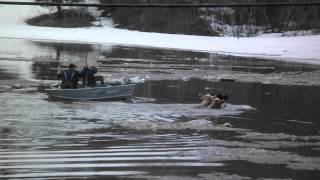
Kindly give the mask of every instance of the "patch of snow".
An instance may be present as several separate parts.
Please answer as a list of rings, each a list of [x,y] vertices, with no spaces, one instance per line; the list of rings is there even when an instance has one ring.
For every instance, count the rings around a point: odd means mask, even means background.
[[[32,6],[14,5],[0,5],[0,23],[2,27],[8,25],[23,25],[27,24],[24,22],[30,18],[35,17],[42,14],[46,14],[50,12],[48,9],[38,6]],[[17,2],[35,2],[32,0],[14,0]],[[1,1],[6,1],[4,0],[0,0]]]

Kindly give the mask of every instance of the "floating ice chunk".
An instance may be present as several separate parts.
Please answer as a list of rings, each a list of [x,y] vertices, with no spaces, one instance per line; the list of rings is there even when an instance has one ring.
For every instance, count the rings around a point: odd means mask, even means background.
[[[168,118],[163,117],[156,115],[155,115],[152,117],[156,120],[168,122],[174,122],[175,120]]]
[[[145,79],[144,77],[139,76],[135,76],[133,77],[127,77],[125,78],[128,83],[132,83],[136,84],[140,83],[144,83]]]
[[[157,100],[153,98],[152,98],[137,97],[135,97],[130,100],[134,103],[142,103],[153,102]]]
[[[223,126],[231,128],[232,127],[234,126],[230,123],[224,123]]]
[[[14,92],[27,93],[33,93],[38,91],[39,90],[35,87],[25,87],[27,88],[14,89]]]
[[[183,127],[183,129],[197,129],[197,130],[212,129],[213,127],[213,126],[212,122],[209,121],[205,119],[196,119],[198,120],[193,120],[183,123],[182,123],[180,127]]]

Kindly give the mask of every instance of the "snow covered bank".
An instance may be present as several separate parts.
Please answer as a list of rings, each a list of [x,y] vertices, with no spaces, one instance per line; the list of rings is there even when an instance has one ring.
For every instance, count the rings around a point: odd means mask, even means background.
[[[316,64],[320,64],[320,35],[308,36],[286,37],[282,37],[276,34],[245,38],[223,37],[212,37],[185,35],[180,35],[156,33],[150,33],[118,29],[111,27],[72,28],[62,28],[38,27],[30,26],[24,23],[25,19],[48,12],[45,8],[29,6],[18,6],[2,5],[0,8],[0,37],[5,38],[19,38],[43,40],[91,43],[102,43],[153,47],[179,49],[197,51],[202,51],[241,56],[255,57],[299,62]]]

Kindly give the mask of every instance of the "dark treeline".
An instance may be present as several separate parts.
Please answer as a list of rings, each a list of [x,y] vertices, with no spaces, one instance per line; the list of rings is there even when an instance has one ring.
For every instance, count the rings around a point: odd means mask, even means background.
[[[53,12],[52,14],[45,14],[28,20],[27,23],[32,25],[39,26],[60,27],[85,27],[94,26],[91,22],[95,21],[95,17],[91,15],[86,7],[76,8],[68,8],[61,6],[44,6],[54,11]],[[36,2],[47,2],[52,3],[50,2],[59,3],[80,3],[84,1],[82,0],[36,0]]]
[[[205,35],[222,35],[227,31],[237,36],[241,35],[248,36],[253,35],[259,31],[279,32],[303,30],[320,30],[320,6],[299,7],[289,6],[287,7],[257,7],[245,8],[241,7],[235,8],[179,8],[175,9],[157,8],[105,8],[103,14],[112,18],[118,27],[136,30],[155,32],[177,33]],[[134,1],[130,0],[100,0],[101,3],[138,3],[136,4],[153,3],[182,3],[186,4],[199,3],[225,4],[232,3],[270,3],[293,2],[301,3],[302,2],[320,2],[315,0],[138,0]]]
[[[186,34],[209,35],[217,35],[217,33],[213,30],[208,22],[204,19],[199,17],[203,14],[199,9],[195,8],[131,8],[104,8],[103,16],[108,16],[112,18],[115,24],[120,28],[124,28],[132,30],[137,30],[151,32],[158,32],[171,33]],[[151,3],[155,4],[164,3],[170,4],[168,3],[186,3],[190,4],[196,2],[191,0],[138,0],[134,1],[126,0],[100,0],[101,3],[111,3],[128,4],[126,3],[145,4]]]
[[[267,32],[284,32],[291,31],[312,30],[316,33],[320,31],[320,6],[283,6],[279,7],[244,7],[222,8],[99,8],[102,12],[102,16],[111,18],[118,28],[123,28],[140,31],[184,34],[207,35],[220,36],[224,35],[243,36],[251,36],[260,31]],[[192,4],[209,3],[213,4],[252,3],[282,3],[291,2],[295,3],[310,2],[319,2],[320,0],[96,0],[91,2],[97,3],[118,4],[165,4],[177,4],[181,3],[186,4]],[[61,19],[67,23],[61,25],[69,27],[65,24],[74,24],[79,27],[85,22],[85,26],[91,25],[85,21],[93,21],[93,17],[90,16],[86,10],[82,10],[72,13],[57,5],[56,12],[53,17],[56,19]],[[36,0],[42,2],[85,2],[82,0]],[[36,24],[40,20],[36,20],[30,24]],[[46,17],[42,17],[42,22],[45,22]],[[82,18],[86,19],[83,23]]]

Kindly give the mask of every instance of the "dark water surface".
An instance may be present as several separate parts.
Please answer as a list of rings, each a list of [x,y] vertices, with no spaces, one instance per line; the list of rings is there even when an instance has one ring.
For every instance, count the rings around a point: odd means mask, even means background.
[[[119,46],[53,43],[8,39],[0,39],[0,125],[0,179],[186,179],[320,179],[320,120],[319,66],[275,61],[233,57],[204,53]],[[58,71],[65,68],[71,62],[79,65],[96,65],[99,69],[99,74],[109,81],[121,81],[124,76],[138,82],[134,98],[124,101],[101,102],[97,101],[55,101],[48,99],[40,86],[57,84],[56,75]],[[212,110],[197,107],[199,92],[226,93],[230,96],[224,109]]]

